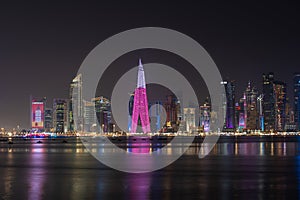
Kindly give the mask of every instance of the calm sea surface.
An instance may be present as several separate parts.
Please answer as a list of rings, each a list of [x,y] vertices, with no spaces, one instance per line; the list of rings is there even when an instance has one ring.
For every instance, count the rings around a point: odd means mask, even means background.
[[[203,159],[198,159],[199,144],[195,142],[181,158],[164,169],[150,173],[140,174],[132,174],[120,172],[105,166],[92,157],[81,143],[80,139],[48,141],[43,139],[41,143],[37,143],[38,139],[27,141],[15,141],[12,145],[5,142],[0,143],[0,198],[5,199],[124,199],[247,199],[299,199],[300,183],[300,138],[295,136],[288,138],[254,138],[246,137],[241,139],[231,138],[221,139],[210,154]]]

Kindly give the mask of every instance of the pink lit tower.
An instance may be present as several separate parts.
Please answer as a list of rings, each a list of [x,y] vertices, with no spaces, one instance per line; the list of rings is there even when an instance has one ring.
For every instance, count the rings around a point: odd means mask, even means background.
[[[139,116],[141,122],[142,128],[144,133],[148,133],[151,132],[150,128],[150,124],[148,110],[148,105],[146,89],[146,85],[144,71],[141,59],[139,59],[138,75],[137,84],[137,88],[135,89],[134,98],[133,109],[132,118],[131,129],[131,133],[136,133],[138,122]]]

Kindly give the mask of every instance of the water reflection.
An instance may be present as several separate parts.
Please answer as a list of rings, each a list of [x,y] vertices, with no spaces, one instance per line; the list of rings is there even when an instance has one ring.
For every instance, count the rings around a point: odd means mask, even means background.
[[[126,193],[125,191],[126,196],[125,199],[140,200],[149,199],[149,197],[151,190],[151,174],[149,173],[146,173],[142,174],[126,174],[124,183],[125,189]]]
[[[37,144],[36,148],[33,148],[31,154],[30,152],[29,162],[32,166],[31,170],[27,170],[28,174],[26,179],[28,182],[28,187],[29,185],[28,192],[28,199],[34,199],[36,200],[43,199],[43,195],[44,191],[43,188],[46,178],[47,174],[46,173],[46,164],[45,159],[46,156],[45,151],[45,147],[43,147],[43,144]]]
[[[194,143],[182,157],[171,165],[161,170],[150,173],[140,174],[130,174],[118,172],[101,164],[88,153],[81,144],[32,144],[20,145],[14,144],[9,148],[7,144],[0,146],[0,198],[7,199],[120,199],[214,199],[218,198],[231,199],[284,199],[289,197],[298,198],[300,189],[300,142],[277,141],[239,142],[230,142],[218,143],[209,155],[203,159],[198,159],[197,155],[200,148],[201,143]],[[126,143],[128,152],[143,153],[150,153],[161,144],[150,141],[145,141],[140,143]],[[95,150],[99,152],[99,146],[95,146]],[[106,149],[104,145],[101,149]]]
[[[291,142],[261,142],[251,143],[253,142],[246,143],[248,142],[242,143],[235,142],[233,143],[217,143],[213,149],[211,153],[211,155],[233,155],[258,156],[256,155],[265,156],[267,155],[272,156],[281,156],[294,155],[298,155],[300,151],[298,151],[297,147],[297,143]]]

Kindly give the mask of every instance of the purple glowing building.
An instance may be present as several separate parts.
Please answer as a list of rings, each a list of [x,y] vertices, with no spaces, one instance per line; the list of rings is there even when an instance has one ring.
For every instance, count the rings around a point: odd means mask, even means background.
[[[139,116],[141,122],[142,128],[144,133],[148,133],[151,132],[150,129],[150,125],[148,109],[148,103],[146,89],[146,85],[144,71],[143,66],[140,58],[139,62],[138,73],[137,88],[135,89],[134,98],[133,110],[132,114],[131,133],[136,133],[138,122]]]

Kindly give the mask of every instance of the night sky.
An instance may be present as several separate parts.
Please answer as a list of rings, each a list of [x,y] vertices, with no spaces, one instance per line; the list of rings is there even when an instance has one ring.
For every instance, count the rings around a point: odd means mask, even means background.
[[[246,86],[248,80],[252,80],[261,91],[262,79],[262,73],[275,72],[275,79],[287,82],[289,97],[292,93],[292,80],[294,72],[299,71],[300,61],[300,31],[299,27],[300,21],[299,6],[295,4],[267,3],[240,4],[236,3],[206,3],[193,4],[183,1],[179,4],[172,2],[160,3],[152,1],[140,1],[133,3],[128,2],[105,4],[100,2],[88,3],[84,2],[80,3],[68,2],[70,3],[52,2],[46,3],[40,3],[0,4],[0,11],[0,116],[0,126],[8,128],[16,127],[29,128],[30,124],[30,104],[29,99],[30,95],[42,97],[46,96],[48,100],[48,107],[51,107],[53,98],[69,98],[69,83],[75,75],[83,60],[93,48],[108,37],[125,30],[140,27],[152,26],[170,28],[188,35],[200,43],[208,52],[215,62],[224,78],[235,80],[237,85],[237,97],[241,97],[241,92]],[[138,52],[117,60],[113,71],[118,71],[117,65],[133,67],[138,57],[142,57],[144,63],[155,61],[170,64],[169,57],[159,56],[158,52]],[[185,70],[187,75],[192,71],[182,66]]]

